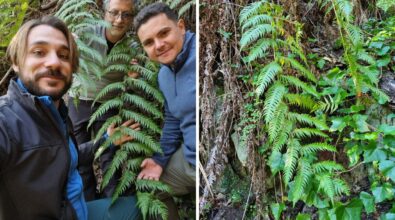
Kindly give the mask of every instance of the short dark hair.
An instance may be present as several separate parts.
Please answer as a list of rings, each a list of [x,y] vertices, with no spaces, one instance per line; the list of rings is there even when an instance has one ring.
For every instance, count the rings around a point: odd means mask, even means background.
[[[139,12],[134,19],[134,27],[136,32],[138,32],[139,28],[151,18],[162,13],[166,15],[168,19],[172,20],[176,22],[178,21],[178,15],[166,4],[161,2],[157,2],[149,5],[145,7],[141,10]]]
[[[13,64],[21,68],[27,55],[27,40],[31,30],[35,27],[41,25],[47,25],[58,30],[63,33],[68,43],[70,50],[70,56],[69,60],[71,64],[73,72],[77,72],[79,65],[79,55],[77,46],[69,30],[64,22],[58,18],[51,16],[45,16],[38,19],[31,20],[27,22],[20,28],[16,34],[12,39],[7,49],[7,55]]]

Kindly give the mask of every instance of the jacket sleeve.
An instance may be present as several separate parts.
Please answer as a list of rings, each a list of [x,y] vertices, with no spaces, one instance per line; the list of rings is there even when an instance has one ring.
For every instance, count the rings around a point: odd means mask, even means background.
[[[160,143],[163,154],[159,153],[155,153],[152,158],[156,163],[160,165],[164,168],[168,162],[173,153],[181,146],[182,138],[182,133],[180,129],[180,121],[171,114],[168,107],[166,100],[165,102],[165,113],[164,126],[162,130],[162,134],[160,139]]]
[[[78,165],[81,166],[91,166],[93,162],[94,158],[94,155],[96,151],[105,140],[105,137],[103,137],[96,142],[92,141],[94,140],[78,145],[78,153],[79,151],[78,160]]]
[[[2,120],[0,120],[0,174],[7,164],[9,159],[9,155],[11,154],[12,146],[10,138]]]

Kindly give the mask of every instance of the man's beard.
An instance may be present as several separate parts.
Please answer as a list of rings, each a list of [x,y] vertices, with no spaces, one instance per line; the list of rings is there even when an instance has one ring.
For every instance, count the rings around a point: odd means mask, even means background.
[[[67,77],[57,70],[48,70],[46,71],[40,72],[35,74],[33,78],[34,79],[27,79],[23,77],[23,74],[20,74],[20,78],[26,88],[32,95],[39,96],[49,96],[55,101],[56,101],[62,98],[62,97],[68,90],[71,86],[72,82],[71,79],[67,81]],[[60,91],[50,92],[46,91],[39,87],[38,83],[37,83],[39,79],[48,76],[55,77],[64,81],[64,85],[63,89],[59,90]]]

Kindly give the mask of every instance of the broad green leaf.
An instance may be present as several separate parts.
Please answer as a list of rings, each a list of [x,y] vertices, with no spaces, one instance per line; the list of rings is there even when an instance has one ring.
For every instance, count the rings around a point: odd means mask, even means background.
[[[352,117],[355,123],[355,125],[354,130],[355,128],[357,132],[361,132],[361,133],[370,131],[366,122],[366,121],[368,118],[368,116],[367,115],[355,114],[357,115],[353,115],[353,117]]]
[[[329,131],[333,132],[334,131],[342,131],[347,125],[345,119],[342,117],[338,117],[340,118],[335,118],[330,121],[332,121],[332,125],[329,130]]]
[[[388,184],[384,184],[381,186],[377,186],[372,188],[372,193],[375,199],[375,202],[378,203],[379,203],[387,199],[392,199],[394,196],[394,191],[391,184],[386,183]]]
[[[274,175],[279,171],[283,170],[284,166],[284,155],[277,151],[273,151],[269,158],[268,165],[270,166],[272,174]]]
[[[363,191],[363,192],[360,193],[360,198],[365,208],[367,214],[374,212],[375,212],[375,206],[374,197],[368,193]]]
[[[296,220],[310,220],[311,218],[312,217],[308,214],[301,213],[297,215]]]
[[[388,213],[384,214],[380,216],[380,220],[395,220],[395,213]]]
[[[387,157],[387,156],[386,152],[379,148],[375,148],[377,149],[365,151],[364,156],[364,162],[368,162],[377,161],[385,160]]]
[[[386,124],[382,124],[379,126],[379,130],[383,132],[386,135],[394,135],[395,137],[395,126],[391,126]]]
[[[390,160],[383,160],[385,161],[381,161],[379,165],[379,169],[384,175],[388,177],[393,181],[395,182],[395,162]]]
[[[282,211],[285,209],[285,205],[282,203],[272,203],[270,207],[271,207],[271,211],[276,220],[280,219]]]

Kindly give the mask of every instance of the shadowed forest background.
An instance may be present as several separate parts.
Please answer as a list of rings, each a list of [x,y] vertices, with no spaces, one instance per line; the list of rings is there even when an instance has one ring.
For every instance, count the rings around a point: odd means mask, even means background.
[[[374,1],[356,0],[299,0],[293,1],[200,1],[200,62],[199,66],[200,100],[200,219],[342,219],[395,219],[395,113],[395,21],[393,0]]]

